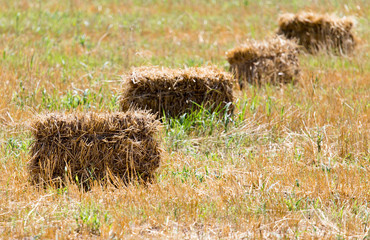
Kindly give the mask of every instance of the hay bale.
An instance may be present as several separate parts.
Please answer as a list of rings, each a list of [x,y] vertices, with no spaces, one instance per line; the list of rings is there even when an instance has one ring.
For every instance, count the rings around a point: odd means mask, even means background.
[[[69,180],[77,180],[85,186],[89,186],[90,180],[109,181],[113,178],[120,178],[126,183],[134,179],[147,182],[152,180],[154,172],[160,165],[160,152],[159,143],[156,137],[159,125],[154,116],[145,112],[137,112],[129,111],[125,113],[77,113],[69,114],[53,113],[38,117],[31,125],[31,129],[34,139],[30,152],[31,157],[28,167],[31,180],[34,184],[40,184],[54,182],[64,183]]]
[[[310,12],[303,12],[296,14],[290,14],[290,13],[281,15],[279,19],[279,27],[278,34],[284,36],[289,39],[297,39],[298,43],[304,47],[309,53],[316,53],[322,49],[327,50],[334,50],[335,53],[343,54],[347,54],[353,51],[356,45],[356,41],[354,36],[351,31],[351,30],[354,25],[354,20],[348,17],[340,18],[333,15],[324,14],[318,14]]]
[[[299,76],[300,70],[298,56],[298,47],[295,42],[280,37],[277,37],[262,41],[247,40],[247,42],[235,48],[230,50],[226,53],[227,59],[230,65],[230,70],[235,76],[239,80],[240,88],[244,87],[245,82],[248,82],[252,84],[258,84],[271,83],[273,84],[294,82]]]
[[[179,69],[173,69],[154,67],[140,67],[132,69],[131,73],[124,78],[123,91],[120,102],[121,110],[124,111],[133,106],[142,109],[148,109],[162,117],[164,113],[168,117],[178,117],[185,113],[189,113],[193,110],[198,109],[200,104],[211,111],[224,109],[228,105],[228,111],[232,111],[233,107],[231,103],[233,99],[232,83],[233,79],[231,75],[214,67],[206,67]]]

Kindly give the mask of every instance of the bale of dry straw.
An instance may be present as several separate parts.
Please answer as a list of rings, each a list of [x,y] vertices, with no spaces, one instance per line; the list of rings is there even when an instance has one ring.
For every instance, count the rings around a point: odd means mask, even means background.
[[[177,117],[185,113],[189,113],[193,110],[198,109],[200,105],[213,112],[215,109],[222,110],[228,106],[228,111],[232,111],[233,107],[230,103],[234,102],[233,101],[232,80],[233,81],[232,75],[213,67],[201,67],[181,69],[174,69],[155,67],[140,67],[134,69],[124,78],[123,91],[120,102],[121,110],[124,111],[133,106],[142,109],[148,109],[162,117],[164,115],[172,117]]]
[[[329,50],[334,50],[335,53],[346,54],[352,52],[356,45],[356,41],[354,36],[351,31],[351,30],[354,25],[354,20],[349,17],[339,18],[333,15],[312,13],[313,12],[303,12],[296,14],[289,13],[281,15],[279,19],[279,27],[278,34],[286,37],[290,39],[296,38],[299,44],[303,46],[309,53],[315,53],[322,49]]]
[[[245,81],[253,84],[274,83],[272,84],[294,82],[299,76],[300,70],[298,56],[298,47],[294,41],[289,40],[279,37],[275,37],[262,41],[247,40],[244,44],[230,50],[226,53],[227,59],[230,65],[230,70],[235,76],[239,80],[240,88],[244,87]]]
[[[35,185],[57,181],[62,184],[71,179],[88,186],[91,182],[90,180],[107,181],[121,179],[126,183],[134,179],[147,182],[152,180],[155,171],[160,165],[160,150],[157,135],[159,123],[154,116],[145,112],[128,111],[124,113],[78,113],[66,114],[54,113],[40,116],[32,122],[31,129],[34,139],[30,152],[31,157],[28,167],[31,180]]]

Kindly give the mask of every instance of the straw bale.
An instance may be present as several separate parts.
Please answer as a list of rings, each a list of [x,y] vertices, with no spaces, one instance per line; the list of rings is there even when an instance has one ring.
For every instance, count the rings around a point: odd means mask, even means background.
[[[121,110],[124,111],[133,106],[142,109],[148,109],[162,117],[164,113],[168,117],[178,117],[183,114],[198,109],[202,104],[205,109],[212,111],[217,109],[221,111],[226,109],[232,112],[233,108],[233,104],[228,104],[233,102],[233,93],[232,88],[233,80],[232,75],[213,67],[198,67],[182,69],[174,69],[155,67],[141,67],[132,69],[131,73],[124,77],[122,96],[120,102]]]
[[[230,70],[235,76],[239,80],[240,88],[244,87],[245,82],[253,84],[258,84],[271,83],[273,84],[294,82],[299,76],[300,70],[298,56],[298,47],[294,41],[289,40],[279,37],[275,37],[262,41],[247,40],[244,44],[230,50],[226,53],[227,59],[230,65]]]
[[[88,187],[92,180],[97,180],[101,182],[106,180],[121,179],[126,183],[134,179],[145,182],[149,182],[153,179],[153,175],[160,163],[160,150],[157,135],[159,123],[154,116],[143,111],[129,111],[124,113],[73,113],[69,114],[53,113],[41,116],[31,123],[31,129],[34,139],[30,152],[31,157],[28,167],[31,180],[34,184],[40,184],[54,182],[64,183],[69,180],[77,181]]]
[[[304,47],[309,53],[315,53],[321,50],[332,50],[336,53],[341,54],[347,54],[352,52],[356,45],[356,40],[351,30],[355,23],[353,18],[349,17],[338,18],[338,16],[326,14],[319,14],[311,12],[302,12],[297,14],[293,14],[289,13],[281,15],[279,18],[279,27],[278,34],[284,36],[289,39],[297,39],[298,43]]]

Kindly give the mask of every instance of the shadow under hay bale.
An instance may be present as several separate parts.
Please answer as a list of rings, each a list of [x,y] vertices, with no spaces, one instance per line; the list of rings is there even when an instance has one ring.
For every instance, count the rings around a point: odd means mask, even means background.
[[[354,25],[354,20],[348,17],[340,18],[333,15],[324,14],[325,15],[308,12],[303,12],[298,14],[290,14],[290,13],[281,15],[279,19],[279,27],[278,34],[284,36],[289,39],[297,39],[299,45],[301,45],[310,53],[316,53],[321,50],[333,50],[334,53],[339,54],[348,54],[352,52],[357,44],[354,36],[351,31],[351,30]]]
[[[130,74],[125,77],[123,87],[123,91],[120,102],[121,111],[125,111],[131,107],[135,107],[141,109],[148,109],[162,117],[164,114],[168,117],[178,117],[185,113],[189,113],[194,110],[199,109],[201,106],[210,111],[220,110],[233,111],[233,95],[232,85],[233,81],[232,75],[222,71],[214,67],[205,67],[181,69],[173,69],[154,67],[139,67],[132,70]]]
[[[89,188],[92,181],[96,180],[100,182],[108,181],[113,182],[118,179],[126,183],[135,180],[146,182],[152,181],[154,174],[160,163],[160,151],[157,133],[160,122],[155,120],[155,116],[142,111],[137,112],[130,111],[123,113],[102,113],[48,114],[40,117],[31,123],[31,129],[34,139],[30,152],[31,157],[28,167],[32,184],[59,184],[64,185],[68,180],[76,181],[85,188]]]
[[[256,41],[250,40],[243,44],[235,48],[230,50],[226,53],[227,59],[230,65],[230,70],[239,81],[240,88],[243,89],[246,82],[253,84],[264,84],[269,83],[274,84],[295,82],[299,77],[300,72],[298,54],[298,47],[294,41],[283,39],[285,38],[277,37],[262,41]]]

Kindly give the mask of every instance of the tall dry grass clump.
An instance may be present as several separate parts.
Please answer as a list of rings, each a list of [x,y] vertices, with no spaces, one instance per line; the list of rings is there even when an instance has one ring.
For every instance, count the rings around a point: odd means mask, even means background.
[[[123,91],[120,103],[121,110],[125,111],[133,106],[142,109],[147,109],[162,116],[164,115],[172,117],[177,117],[185,113],[189,113],[194,110],[199,108],[200,105],[211,111],[224,109],[228,106],[228,111],[232,111],[233,106],[228,104],[233,102],[233,94],[232,85],[233,80],[232,75],[214,67],[198,67],[182,69],[173,69],[157,67],[140,67],[134,69],[124,78]]]
[[[338,18],[338,16],[326,14],[319,14],[311,12],[302,12],[297,14],[293,14],[289,13],[281,15],[279,19],[279,27],[278,34],[286,37],[290,39],[297,39],[298,43],[304,47],[309,53],[315,53],[323,49],[326,50],[334,50],[335,53],[344,54],[352,53],[356,45],[356,40],[351,30],[354,25],[354,19],[349,17]]]
[[[53,113],[41,116],[32,122],[31,129],[34,139],[30,152],[31,158],[28,167],[32,183],[39,184],[54,182],[63,183],[71,179],[88,186],[91,180],[106,180],[121,179],[126,183],[134,179],[146,182],[151,181],[154,173],[160,163],[160,150],[159,141],[156,137],[159,125],[154,116],[143,111],[136,112],[129,111],[124,113],[73,113],[69,114]]]
[[[230,65],[230,70],[239,81],[240,87],[244,87],[245,82],[255,84],[274,83],[272,84],[293,82],[298,79],[300,71],[298,55],[298,47],[295,42],[279,37],[275,37],[262,41],[249,40],[245,43],[237,47],[230,50],[226,53],[227,59]]]

